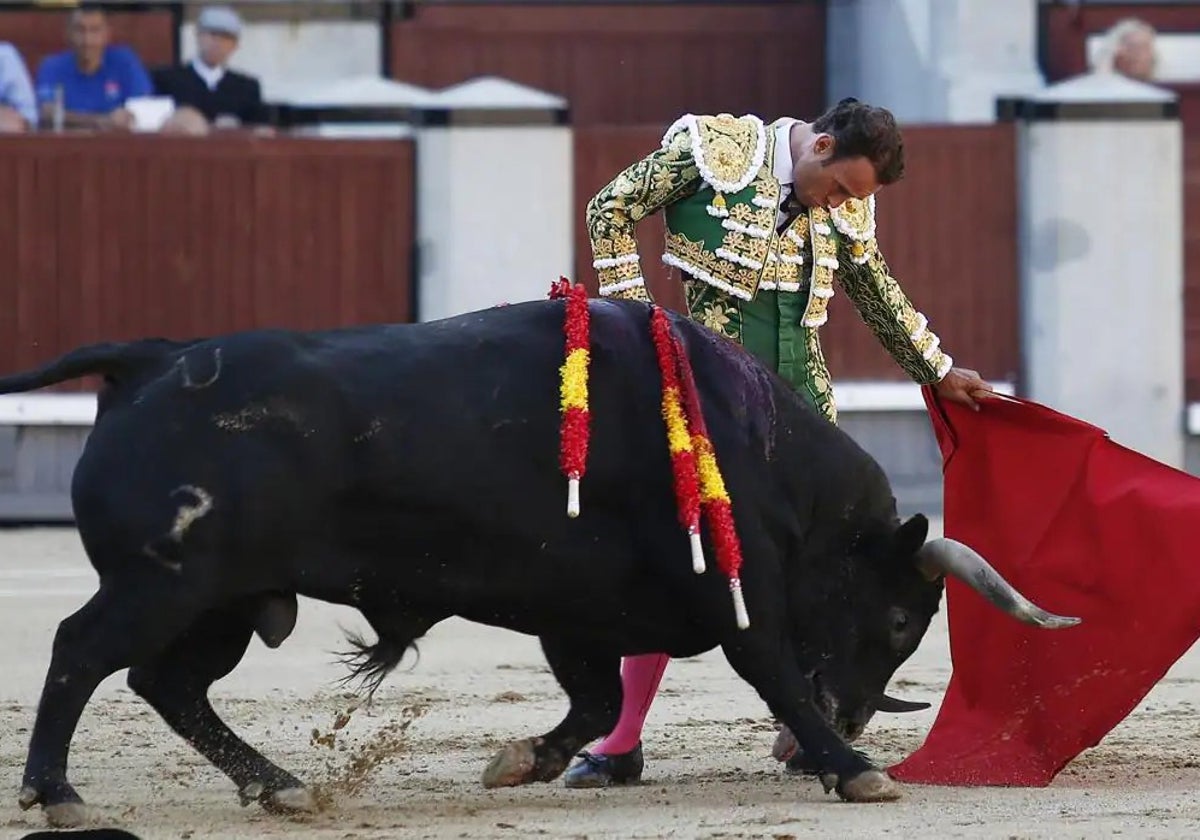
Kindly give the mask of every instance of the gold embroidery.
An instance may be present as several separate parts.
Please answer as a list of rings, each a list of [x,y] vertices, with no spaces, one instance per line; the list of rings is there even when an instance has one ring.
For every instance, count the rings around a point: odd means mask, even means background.
[[[835,396],[827,364],[820,343],[818,330],[805,330],[805,341],[807,346],[809,361],[809,380],[812,386],[811,392],[818,408],[830,422],[836,424],[838,419]]]
[[[697,279],[744,300],[751,300],[757,289],[759,272],[730,262],[704,249],[700,243],[692,241],[683,235],[668,232],[666,236],[666,252],[663,257],[663,261],[686,272]]]
[[[809,237],[808,217],[802,214],[777,238],[777,251],[782,262],[798,265],[803,264],[805,258],[804,253]]]
[[[774,222],[778,207],[780,195],[780,186],[776,180],[766,169],[766,163],[756,186],[755,197],[751,199],[751,203],[759,203],[763,210],[770,213],[769,227],[774,228]]]
[[[717,249],[716,254],[726,260],[739,266],[751,269],[756,272],[760,272],[764,266],[770,246],[770,240],[747,235],[736,231],[731,231],[724,236],[721,247]],[[754,288],[747,290],[753,293]]]
[[[617,232],[612,238],[599,238],[593,242],[593,255],[596,262],[611,260],[623,257],[636,256],[637,252],[637,242],[632,236]]]
[[[800,266],[794,263],[787,263],[780,260],[772,252],[768,257],[766,268],[759,286],[759,290],[775,290],[792,293],[798,292],[802,287],[801,279]]]
[[[639,266],[634,224],[662,207],[693,195],[702,185],[698,169],[691,153],[691,140],[686,132],[664,142],[662,147],[620,172],[588,202],[586,220],[601,294],[649,300]]]
[[[724,114],[694,117],[692,123],[695,127],[693,154],[703,178],[719,192],[734,193],[745,187],[762,164],[764,152],[765,127],[758,118],[749,115],[739,118]]]
[[[690,278],[684,278],[683,285],[686,306],[690,317],[712,330],[738,343],[742,342],[742,319],[738,304],[720,290],[701,281]]]
[[[862,264],[851,264],[838,277],[863,320],[904,371],[915,381],[922,384],[938,381],[950,368],[953,360],[939,348],[939,339],[928,327],[927,320],[913,306],[891,274],[878,248],[869,248],[867,261]]]
[[[833,288],[834,272],[840,267],[837,258],[837,240],[833,237],[829,212],[823,208],[816,207],[809,209],[809,239],[811,246],[811,268],[809,298],[802,322],[806,327],[819,327],[828,320],[827,306],[834,293]]]
[[[755,208],[749,202],[737,204],[730,209],[728,217],[722,224],[726,229],[737,231],[756,238],[768,239],[772,236],[773,222],[776,214],[774,208]]]
[[[859,264],[866,262],[873,248],[875,233],[875,198],[873,194],[864,200],[851,198],[830,212],[831,218],[838,231],[848,239],[848,248],[852,261]]]
[[[850,198],[838,207],[830,211],[830,216],[838,230],[851,239],[864,243],[875,236],[874,208],[875,200],[873,195],[864,200]]]
[[[774,223],[780,187],[771,172],[770,164],[774,151],[774,134],[767,134],[760,120],[755,117],[745,117],[735,120],[726,114],[713,118],[697,118],[699,130],[719,124],[726,131],[740,130],[743,134],[739,141],[744,152],[748,150],[750,139],[756,144],[749,163],[757,165],[757,171],[744,173],[739,182],[743,187],[752,184],[751,195],[742,197],[732,204],[717,192],[722,201],[718,213],[711,209],[709,214],[726,216],[720,224],[728,231],[713,255],[732,265],[732,269],[724,268],[710,260],[698,265],[694,254],[689,256],[679,253],[665,255],[663,259],[673,264],[681,260],[705,272],[697,277],[707,283],[743,299],[753,299],[763,279],[776,276],[774,266],[768,267],[774,240]]]

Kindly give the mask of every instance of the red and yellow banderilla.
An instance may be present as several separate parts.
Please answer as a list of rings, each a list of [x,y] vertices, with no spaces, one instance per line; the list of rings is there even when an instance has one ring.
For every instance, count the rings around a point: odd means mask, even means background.
[[[702,573],[705,567],[699,541],[696,509],[703,509],[711,538],[716,550],[718,568],[728,578],[738,627],[744,629],[750,625],[740,581],[742,554],[732,514],[732,505],[704,420],[698,392],[686,350],[670,326],[667,314],[661,307],[652,306],[651,325],[663,383],[663,414],[668,430],[668,443],[676,476],[675,486],[680,517],[692,538],[694,572]]]
[[[580,511],[580,482],[585,472],[589,438],[590,412],[588,402],[589,335],[590,327],[586,288],[581,284],[571,285],[564,277],[551,289],[550,298],[566,297],[565,336],[565,361],[560,370],[560,397],[561,413],[560,446],[560,467],[568,479],[568,496],[567,513],[569,517],[576,518]]]
[[[662,414],[666,427],[679,520],[689,537],[694,572],[701,575],[707,570],[700,535],[700,520],[703,512],[716,551],[718,568],[728,578],[739,629],[748,628],[749,620],[740,581],[742,554],[732,514],[732,504],[704,422],[700,401],[687,353],[662,308],[652,304],[650,328],[662,380]],[[579,516],[579,486],[586,467],[590,418],[588,399],[589,337],[589,315],[586,289],[563,278],[552,287],[549,298],[565,298],[565,362],[560,368],[560,467],[568,479],[568,517]]]

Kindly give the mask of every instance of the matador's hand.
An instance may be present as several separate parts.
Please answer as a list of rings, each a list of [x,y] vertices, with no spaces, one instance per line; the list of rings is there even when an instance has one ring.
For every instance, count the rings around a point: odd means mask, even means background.
[[[964,368],[953,367],[947,374],[934,388],[938,395],[945,399],[967,405],[976,410],[980,408],[977,400],[989,398],[994,392],[994,388],[984,380],[980,376],[976,371]]]

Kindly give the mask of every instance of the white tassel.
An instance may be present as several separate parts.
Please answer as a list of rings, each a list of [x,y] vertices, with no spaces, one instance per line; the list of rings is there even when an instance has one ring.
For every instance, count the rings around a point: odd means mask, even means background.
[[[704,574],[706,567],[699,530],[690,530],[689,534],[691,549],[693,570],[697,574]]]
[[[733,599],[737,624],[740,630],[749,628],[749,618],[742,591],[740,579],[736,578],[731,578],[729,584]]]
[[[579,494],[580,480],[576,477],[570,477],[568,484],[568,494],[567,515],[571,518],[577,518],[580,512],[580,499]]]

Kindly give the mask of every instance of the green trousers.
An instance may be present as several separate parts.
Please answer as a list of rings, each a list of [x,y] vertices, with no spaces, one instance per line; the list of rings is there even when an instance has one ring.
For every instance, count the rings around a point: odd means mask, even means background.
[[[692,319],[742,345],[748,351],[777,372],[810,404],[832,422],[837,423],[836,406],[827,368],[815,329],[804,327],[801,322],[807,301],[807,288],[797,292],[759,291],[752,302],[740,300],[706,283],[684,277],[685,304]]]

